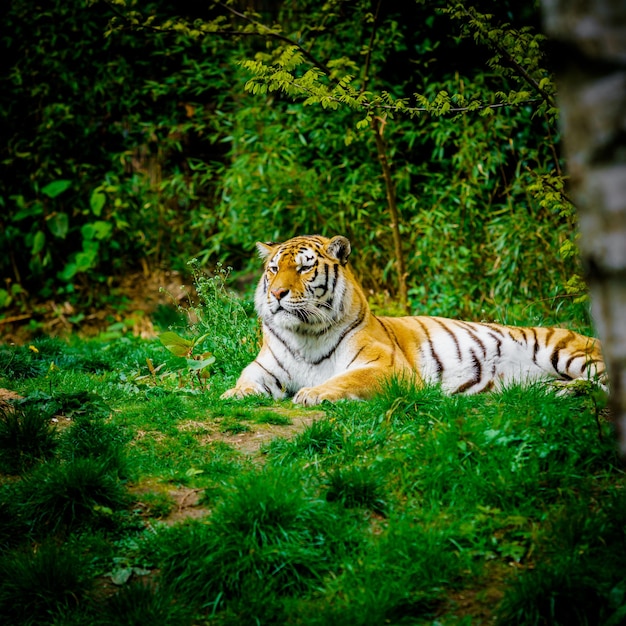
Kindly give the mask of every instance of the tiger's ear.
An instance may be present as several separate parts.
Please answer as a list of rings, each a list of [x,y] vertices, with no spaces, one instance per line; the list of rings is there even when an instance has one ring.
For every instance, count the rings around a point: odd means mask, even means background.
[[[338,260],[341,265],[345,265],[347,262],[351,252],[351,246],[349,241],[346,237],[340,236],[334,236],[326,246],[326,252],[332,257]]]
[[[265,260],[271,256],[274,251],[277,244],[270,242],[262,243],[264,242],[257,242],[256,245],[258,253],[262,260]]]

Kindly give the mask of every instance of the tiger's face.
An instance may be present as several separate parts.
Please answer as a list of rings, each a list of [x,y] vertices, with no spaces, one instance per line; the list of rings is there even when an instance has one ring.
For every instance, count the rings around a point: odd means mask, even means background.
[[[264,273],[256,290],[255,303],[259,316],[270,325],[308,334],[320,333],[336,323],[343,311],[343,300],[346,289],[346,279],[344,270],[350,251],[350,243],[343,237],[327,238],[317,237],[297,237],[282,244],[257,243],[257,247],[265,262]]]

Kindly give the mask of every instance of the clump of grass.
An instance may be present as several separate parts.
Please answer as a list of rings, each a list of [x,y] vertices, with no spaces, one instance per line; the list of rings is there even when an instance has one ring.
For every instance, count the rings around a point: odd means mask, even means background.
[[[151,585],[141,582],[134,582],[125,586],[108,600],[104,605],[100,606],[94,623],[98,626],[118,626],[122,624],[126,626],[144,626],[148,624],[167,624],[184,626],[192,623],[192,615],[187,605],[176,602],[169,590],[157,585]]]
[[[553,564],[540,564],[534,571],[525,573],[512,583],[498,609],[498,624],[505,626],[522,626],[540,624],[550,624],[562,626],[599,624],[604,623],[607,617],[605,603],[595,580],[590,577],[587,569],[572,559]],[[626,617],[626,612],[622,611],[622,620]],[[607,623],[623,623],[623,621]]]
[[[57,446],[57,434],[50,421],[50,415],[41,411],[36,406],[14,407],[5,405],[0,407],[0,470],[9,473],[19,473],[39,462],[52,457]]]
[[[4,550],[19,544],[27,534],[27,526],[25,521],[20,517],[18,504],[20,497],[17,483],[11,483],[0,485],[0,554]]]
[[[210,353],[217,358],[212,369],[232,379],[238,376],[242,368],[252,360],[258,351],[258,334],[256,318],[252,302],[241,299],[227,288],[231,269],[218,264],[212,277],[203,272],[196,260],[191,260],[189,265],[193,274],[195,286],[199,302],[193,309],[197,319],[194,329],[198,335],[206,336],[202,342],[201,351]]]
[[[378,537],[369,541],[351,562],[352,566],[345,569],[336,578],[328,580],[324,592],[325,603],[315,607],[310,613],[309,624],[339,626],[343,624],[398,624],[431,623],[435,616],[435,610],[440,605],[441,589],[451,590],[463,571],[469,564],[467,560],[459,558],[450,541],[453,534],[449,529],[422,526],[404,518],[391,518],[387,529]]]
[[[61,415],[71,418],[86,416],[94,418],[109,416],[110,408],[98,394],[84,390],[70,391],[63,391],[53,390],[50,392],[36,391],[19,401],[16,405],[24,407],[33,407],[50,416]]]
[[[111,471],[107,460],[88,458],[78,458],[68,462],[45,464],[34,470],[24,478],[20,489],[22,497],[20,504],[21,516],[30,523],[33,531],[37,534],[45,532],[54,533],[62,529],[71,530],[84,525],[110,524],[113,513],[124,508],[128,502],[127,492],[115,473]]]
[[[268,451],[273,461],[278,464],[286,461],[290,461],[335,453],[343,449],[345,443],[343,433],[334,423],[327,419],[323,419],[313,423],[290,441],[277,438],[270,443]]]
[[[51,543],[45,543],[34,550],[18,550],[7,553],[0,557],[0,621],[6,624],[35,624],[52,623],[55,616],[78,604],[84,597],[90,586],[85,564],[79,556]]]
[[[278,597],[306,591],[318,584],[329,571],[340,563],[347,543],[358,541],[354,533],[354,523],[340,510],[304,492],[300,476],[293,472],[266,470],[258,474],[244,474],[233,482],[213,511],[210,525],[195,524],[171,531],[160,538],[162,571],[166,583],[173,585],[191,601],[200,601],[204,607],[218,608],[223,603],[236,603],[244,599],[261,610],[254,598],[258,592],[264,598]]]
[[[257,423],[266,424],[276,425],[280,426],[292,424],[292,420],[288,417],[280,414],[274,411],[264,411],[253,414],[254,419]]]
[[[250,432],[251,428],[245,424],[238,420],[230,417],[225,417],[222,421],[220,425],[220,432],[227,434],[237,434],[246,432]]]
[[[84,418],[78,420],[64,433],[60,443],[60,451],[61,457],[69,461],[77,459],[100,459],[105,465],[107,469],[117,474],[121,478],[127,478],[129,472],[128,461],[125,449],[125,437],[118,426],[98,420],[92,420]]]
[[[366,508],[378,513],[385,514],[388,504],[384,495],[385,491],[384,484],[380,474],[368,467],[356,466],[338,467],[330,473],[326,481],[327,486],[326,497],[327,501],[340,501],[346,508],[357,507]]]

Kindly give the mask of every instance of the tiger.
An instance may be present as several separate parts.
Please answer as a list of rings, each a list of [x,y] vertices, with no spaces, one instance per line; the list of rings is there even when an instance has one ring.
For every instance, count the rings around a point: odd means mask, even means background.
[[[254,294],[255,308],[262,325],[262,345],[256,358],[244,368],[234,387],[223,393],[221,398],[239,398],[255,394],[280,399],[291,397],[294,403],[306,406],[316,405],[324,401],[367,400],[379,392],[390,377],[407,377],[422,385],[439,385],[445,394],[468,394],[501,389],[508,385],[546,380],[575,381],[580,379],[604,381],[605,369],[599,341],[566,329],[546,327],[518,327],[493,323],[465,321],[434,316],[383,317],[373,314],[364,291],[348,263],[352,245],[345,236],[295,236],[282,243],[257,243],[258,252],[264,263],[264,270]]]

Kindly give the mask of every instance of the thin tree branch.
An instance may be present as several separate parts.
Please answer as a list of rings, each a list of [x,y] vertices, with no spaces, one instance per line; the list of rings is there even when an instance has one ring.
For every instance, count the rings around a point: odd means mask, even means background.
[[[328,67],[313,55],[305,48],[290,38],[253,19],[244,13],[242,13],[229,6],[219,2],[217,4],[225,9],[237,17],[253,25],[259,29],[259,35],[265,35],[297,47],[300,52],[315,66],[322,70],[326,74],[330,77],[331,71]]]
[[[387,147],[383,135],[385,121],[378,116],[374,116],[371,122],[371,126],[375,139],[379,161],[381,165],[386,192],[387,204],[391,220],[391,229],[393,238],[397,272],[400,302],[407,313],[411,313],[408,300],[407,275],[400,230],[400,217],[396,199],[395,186],[389,161],[387,157]]]
[[[545,91],[533,77],[528,72],[525,68],[516,61],[506,48],[502,46],[496,41],[484,35],[484,39],[487,45],[491,47],[504,57],[504,61],[518,73],[535,91],[541,95],[544,100],[555,107],[555,101],[552,95]],[[469,19],[475,19],[470,10],[459,4],[458,6]],[[480,28],[479,32],[484,29]]]
[[[363,82],[361,90],[361,94],[365,91],[367,84],[369,80],[369,72],[371,63],[371,59],[374,41],[378,23],[379,12],[381,4],[381,0],[378,0],[374,17],[372,29],[368,46],[363,75]]]

